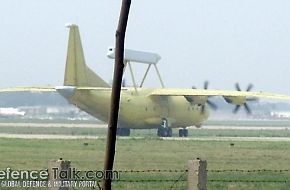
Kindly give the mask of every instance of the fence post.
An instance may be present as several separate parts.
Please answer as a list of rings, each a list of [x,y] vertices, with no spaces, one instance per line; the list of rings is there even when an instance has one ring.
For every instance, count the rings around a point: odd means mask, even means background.
[[[188,190],[206,190],[207,172],[206,167],[207,169],[207,164],[206,160],[201,160],[198,158],[195,160],[189,160],[188,163],[188,177],[187,182],[188,186]]]
[[[62,183],[62,181],[68,181],[69,179],[69,175],[71,161],[64,160],[63,161],[61,157],[59,160],[53,160],[49,161],[48,166],[48,183],[50,183],[50,185],[48,187],[49,190],[67,190],[70,188],[68,187],[61,187]]]

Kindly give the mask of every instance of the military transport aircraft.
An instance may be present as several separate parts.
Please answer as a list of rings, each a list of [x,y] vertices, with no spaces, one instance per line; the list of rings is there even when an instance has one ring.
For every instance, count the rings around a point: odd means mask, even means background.
[[[240,107],[244,106],[247,112],[251,113],[247,101],[254,101],[258,98],[269,98],[290,100],[290,96],[278,94],[259,92],[250,92],[252,85],[249,85],[246,91],[242,91],[237,83],[236,85],[237,91],[215,90],[207,90],[208,83],[205,83],[204,89],[181,89],[165,88],[159,72],[157,68],[157,63],[161,58],[158,54],[126,50],[124,57],[124,64],[129,67],[134,85],[133,87],[122,87],[121,94],[118,135],[125,136],[130,136],[130,129],[149,129],[153,128],[157,129],[157,135],[161,137],[172,137],[172,128],[179,128],[179,137],[188,135],[187,127],[192,126],[201,127],[204,121],[208,119],[209,115],[209,111],[208,107],[216,108],[216,106],[208,99],[213,96],[220,96],[224,98],[226,102],[236,106],[234,112],[238,111]],[[16,92],[20,91],[43,92],[58,92],[72,104],[99,119],[106,122],[108,120],[111,91],[110,85],[103,80],[86,65],[83,52],[78,26],[74,24],[70,24],[69,39],[64,81],[64,85],[55,87],[19,87],[0,89],[0,92]],[[162,88],[144,88],[143,83],[152,64],[157,72],[161,83]],[[140,86],[137,86],[134,77],[131,66],[131,62],[139,62],[149,64]],[[114,58],[114,48],[109,48],[108,57]]]

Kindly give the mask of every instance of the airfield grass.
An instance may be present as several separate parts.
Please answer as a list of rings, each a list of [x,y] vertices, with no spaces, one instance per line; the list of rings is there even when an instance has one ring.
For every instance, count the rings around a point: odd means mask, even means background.
[[[118,139],[116,153],[115,170],[120,171],[135,170],[139,171],[148,170],[177,170],[177,172],[120,172],[120,181],[113,181],[113,189],[186,189],[187,165],[187,161],[198,157],[207,160],[208,164],[208,189],[270,189],[290,189],[290,171],[275,171],[245,172],[248,170],[290,170],[290,142],[263,142],[219,141],[168,141],[156,138],[156,130],[131,130],[131,136],[145,138],[122,139]],[[49,160],[61,158],[72,161],[72,167],[82,170],[102,170],[106,140],[104,138],[93,140],[52,140],[10,139],[0,138],[0,170],[8,167],[19,170],[39,170],[46,169]],[[85,127],[85,123],[79,127],[29,127],[29,125],[20,127],[0,126],[1,133],[20,134],[52,134],[71,135],[106,136],[106,128],[93,128]],[[207,130],[206,126],[202,129],[189,129],[189,137],[210,137],[215,136],[224,137],[290,137],[290,130]],[[232,125],[255,126],[289,126],[289,121],[264,121],[266,122],[246,121],[233,122],[231,121],[209,121],[208,125]],[[248,182],[250,181],[277,181],[275,182]],[[178,133],[177,129],[173,129],[175,137]],[[245,171],[221,171],[224,170],[236,170],[236,169]],[[152,182],[142,182],[142,180],[148,180]],[[249,181],[247,182],[237,182],[239,181]],[[26,188],[18,188],[22,190]],[[220,172],[212,171],[219,170]]]
[[[113,181],[113,189],[145,190],[146,189],[186,189],[186,181],[187,173],[182,171],[187,170],[187,161],[196,157],[207,160],[208,164],[208,189],[222,190],[223,189],[260,189],[267,190],[278,189],[285,190],[290,188],[290,171],[240,172],[231,172],[227,171],[221,172],[215,172],[212,170],[259,170],[263,169],[270,170],[290,170],[290,142],[276,142],[208,141],[200,141],[188,140],[182,141],[164,140],[157,138],[146,138],[142,139],[134,138],[132,139],[118,139],[116,149],[115,170],[119,171],[130,170],[177,170],[177,172],[120,172],[120,180],[126,181]],[[10,139],[0,138],[0,171],[9,167],[16,170],[41,170],[47,168],[49,160],[61,158],[72,161],[72,167],[82,170],[102,170],[106,140],[104,139],[88,140],[84,139],[80,140],[54,140]],[[214,180],[222,180],[233,181],[237,180],[256,181],[288,181],[287,183],[281,182],[223,182]],[[147,180],[168,180],[170,181],[138,182],[128,182],[128,180],[134,181]]]

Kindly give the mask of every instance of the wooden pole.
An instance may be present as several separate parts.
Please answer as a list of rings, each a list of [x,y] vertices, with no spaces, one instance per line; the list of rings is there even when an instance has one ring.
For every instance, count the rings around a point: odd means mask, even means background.
[[[206,160],[203,160],[197,159],[195,160],[189,160],[188,163],[188,181],[187,179],[188,186],[188,190],[205,190],[207,189],[206,185],[207,181],[207,172],[206,167],[207,169],[207,164]]]
[[[109,119],[108,124],[107,141],[105,158],[104,169],[105,174],[102,186],[103,190],[111,190],[112,174],[115,153],[116,139],[117,126],[118,120],[118,116],[120,97],[121,86],[124,66],[123,60],[124,56],[124,47],[125,35],[127,24],[128,18],[131,2],[131,0],[122,0],[121,10],[120,14],[119,21],[115,36],[116,36],[115,51],[115,60],[114,73],[112,89],[111,98],[111,106]]]
[[[58,159],[60,160],[53,160],[49,161],[48,165],[49,181],[50,185],[48,188],[48,190],[69,190],[69,187],[62,187],[61,184],[62,181],[68,181],[72,180],[67,176],[67,178],[60,178],[60,172],[67,171],[65,172],[69,172],[71,161],[66,160],[62,160],[62,158]]]

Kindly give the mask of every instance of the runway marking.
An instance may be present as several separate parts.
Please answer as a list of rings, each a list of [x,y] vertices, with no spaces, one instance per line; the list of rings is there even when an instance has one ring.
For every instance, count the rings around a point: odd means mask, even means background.
[[[81,136],[73,135],[75,136],[69,135],[54,135],[36,134],[12,134],[0,133],[0,138],[10,138],[27,139],[103,139],[101,138],[105,139],[105,137],[93,136]]]
[[[162,137],[163,140],[171,140],[180,141],[185,140],[202,141],[281,141],[290,142],[290,138],[288,137],[185,137]]]
[[[223,125],[212,125],[208,126],[203,126],[201,129],[215,130],[290,130],[290,127],[288,126],[257,126],[233,126],[227,125],[229,126]],[[200,129],[196,129],[196,130],[200,130]]]
[[[61,128],[63,127],[66,128],[72,128],[76,127],[81,128],[107,128],[107,124],[82,124],[64,123],[0,123],[0,128],[3,127],[33,127],[37,128],[42,127]]]

